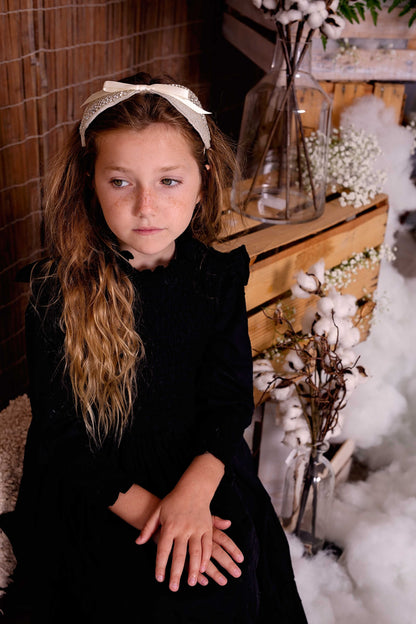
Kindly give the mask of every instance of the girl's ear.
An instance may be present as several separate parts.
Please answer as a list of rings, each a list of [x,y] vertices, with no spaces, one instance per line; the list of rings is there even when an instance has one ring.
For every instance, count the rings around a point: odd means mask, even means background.
[[[204,165],[207,171],[209,171],[211,167],[210,166],[209,164],[206,164]]]

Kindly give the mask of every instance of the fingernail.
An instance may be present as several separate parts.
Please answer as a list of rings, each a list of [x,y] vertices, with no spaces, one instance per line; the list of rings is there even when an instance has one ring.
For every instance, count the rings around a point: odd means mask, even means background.
[[[209,582],[207,578],[206,577],[202,577],[200,580],[200,584],[204,586],[208,585]]]
[[[194,586],[196,584],[197,580],[195,576],[191,576],[188,582],[190,586]]]
[[[177,591],[178,589],[178,585],[175,581],[175,583],[171,583],[170,586],[171,591]]]
[[[157,575],[156,576],[156,580],[159,582],[163,582],[164,578],[163,575],[159,574]]]
[[[220,576],[218,579],[219,584],[224,585],[227,583],[227,579],[223,576]]]
[[[232,570],[233,576],[238,577],[241,575],[241,571],[240,568],[236,567]]]

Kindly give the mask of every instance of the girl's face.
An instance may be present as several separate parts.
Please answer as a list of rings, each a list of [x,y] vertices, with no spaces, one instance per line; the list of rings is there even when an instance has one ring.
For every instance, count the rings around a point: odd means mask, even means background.
[[[121,249],[130,251],[135,258],[130,263],[137,269],[152,269],[159,265],[167,265],[174,255],[175,241],[185,230],[190,222],[196,205],[200,199],[201,189],[201,179],[199,167],[186,140],[178,130],[162,123],[155,123],[140,131],[127,129],[113,130],[101,134],[97,140],[98,152],[95,165],[94,186],[107,225],[118,239]]]

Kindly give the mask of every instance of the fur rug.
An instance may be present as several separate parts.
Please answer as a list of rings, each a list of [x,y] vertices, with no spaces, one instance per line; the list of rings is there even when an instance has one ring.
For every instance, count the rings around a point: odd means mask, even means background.
[[[27,395],[23,395],[9,402],[9,406],[0,412],[0,513],[13,510],[15,505],[22,472],[24,451],[27,432],[31,418],[30,402]],[[5,534],[0,530],[0,597],[3,590],[7,585],[10,574],[14,571],[15,561],[11,546]]]

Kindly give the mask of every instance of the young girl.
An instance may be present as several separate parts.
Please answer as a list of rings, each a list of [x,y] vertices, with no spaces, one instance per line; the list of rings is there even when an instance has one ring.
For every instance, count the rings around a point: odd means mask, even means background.
[[[294,582],[287,542],[266,492],[256,476],[243,434],[252,416],[252,373],[244,294],[248,273],[248,257],[244,247],[225,254],[209,246],[219,237],[224,193],[234,168],[233,153],[193,93],[181,86],[142,74],[126,82],[108,82],[85,102],[83,118],[49,174],[45,222],[49,260],[38,264],[31,271],[32,295],[26,318],[27,346],[33,418],[27,440],[23,477],[10,535],[17,559],[14,588],[20,603],[30,604],[34,622],[244,623],[302,623],[306,621]]]

